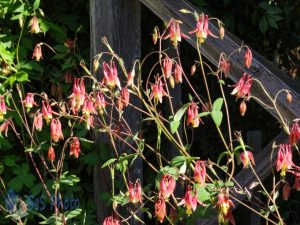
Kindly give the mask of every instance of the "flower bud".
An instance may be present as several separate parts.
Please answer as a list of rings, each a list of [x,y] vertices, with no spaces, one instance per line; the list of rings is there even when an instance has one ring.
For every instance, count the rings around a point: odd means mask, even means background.
[[[252,53],[250,49],[248,47],[245,52],[244,59],[244,63],[247,68],[250,68],[252,61]]]
[[[223,39],[225,35],[225,30],[223,26],[221,24],[220,28],[219,33],[221,39]]]
[[[93,62],[93,67],[95,73],[98,69],[99,67],[99,62],[98,58],[95,58]]]
[[[158,32],[156,26],[153,30],[152,36],[152,40],[155,46],[156,42],[157,44],[158,36]]]
[[[169,79],[169,84],[171,88],[174,88],[175,86],[175,82],[173,76],[170,76]]]
[[[162,223],[166,215],[166,204],[164,198],[160,197],[160,198],[155,204],[155,214],[157,218],[160,222],[161,223]]]
[[[48,160],[52,162],[52,164],[55,159],[55,152],[53,147],[51,145],[48,150]]]
[[[290,103],[292,102],[292,96],[290,92],[288,92],[286,98],[287,98],[287,102]]]
[[[64,138],[62,131],[61,122],[60,123],[59,119],[53,118],[51,121],[50,127],[51,135],[51,140],[54,142],[58,142],[59,140],[63,140]]]
[[[33,120],[34,127],[37,131],[41,131],[43,126],[43,114],[39,111],[35,114],[34,118],[34,122]]]
[[[240,104],[240,108],[239,106],[241,116],[244,116],[247,109],[247,107],[245,101],[242,101]]]
[[[172,70],[172,68],[173,64],[172,59],[171,59],[167,56],[163,61],[163,72],[165,77],[168,78],[170,77]]]
[[[196,71],[196,64],[194,64],[191,68],[191,76],[193,76]]]
[[[290,195],[291,188],[288,182],[286,182],[283,187],[282,193],[283,197],[283,199],[287,201],[289,199]]]
[[[178,83],[182,83],[182,75],[183,71],[180,65],[178,63],[177,65],[176,63],[174,72],[175,82]]]

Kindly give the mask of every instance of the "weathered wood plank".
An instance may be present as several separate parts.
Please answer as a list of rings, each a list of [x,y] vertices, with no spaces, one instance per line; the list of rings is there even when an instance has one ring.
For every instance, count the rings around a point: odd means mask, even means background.
[[[277,155],[277,151],[276,153],[275,151],[271,159],[271,152],[273,143],[276,142],[277,144],[282,143],[287,143],[288,141],[287,135],[283,132],[282,132],[274,138],[271,142],[260,151],[256,154],[254,156],[255,160],[257,163],[255,167],[254,168],[256,172],[259,176],[262,182],[263,181],[271,174]],[[242,171],[237,174],[234,178],[239,182],[240,186],[245,187],[249,190],[249,187],[252,183],[257,181],[252,172],[251,169],[243,169]],[[196,225],[213,225],[217,223],[217,217],[205,220],[199,220]],[[239,205],[236,201],[233,201],[236,207]],[[239,199],[242,200],[244,196],[240,196]]]
[[[239,80],[244,72],[247,72],[251,74],[256,78],[261,81],[265,88],[267,89],[271,96],[275,96],[279,90],[284,89],[290,90],[294,99],[293,104],[287,104],[286,95],[281,93],[277,100],[277,105],[284,118],[290,121],[300,116],[300,96],[299,92],[300,88],[300,84],[297,84],[270,62],[253,50],[253,64],[250,70],[245,69],[243,62],[243,52],[240,54],[235,54],[231,57],[232,65],[232,69],[229,78],[235,82]],[[186,33],[194,28],[196,23],[193,17],[189,14],[184,14],[178,11],[181,9],[186,9],[199,12],[200,11],[191,5],[191,4],[184,0],[139,0],[144,4],[154,13],[164,21],[168,21],[172,18],[178,19],[183,22],[182,31]],[[228,32],[227,31],[224,40],[217,39],[209,37],[205,42],[201,50],[205,57],[212,63],[217,66],[219,61],[219,57],[222,52],[229,54],[241,46],[241,41],[236,37]],[[259,86],[254,84],[252,88],[252,93],[266,102],[269,102]],[[218,35],[218,27],[210,22],[209,27],[214,34]],[[186,40],[194,47],[196,47],[196,40],[194,36],[191,36],[191,39]],[[269,108],[265,109],[277,118],[276,112]]]
[[[102,51],[107,51],[106,47],[102,44],[101,38],[105,36],[115,52],[123,59],[127,71],[131,70],[135,59],[141,58],[141,49],[140,6],[140,2],[137,0],[129,0],[125,1],[121,0],[90,0],[90,17],[91,53],[91,60],[95,55]],[[104,202],[100,201],[99,196],[102,192],[111,192],[111,184],[109,171],[102,170],[100,164],[94,167],[94,197],[96,204],[98,223],[102,223],[104,217],[111,215],[111,208],[106,207]],[[126,108],[123,115],[134,133],[140,129],[141,113],[131,108]],[[141,159],[137,159],[132,167],[135,168],[130,171],[130,176],[133,182],[138,178],[142,181],[142,163]],[[117,143],[118,152],[128,152],[128,149],[120,143]],[[102,136],[97,138],[99,143],[108,143],[109,139]],[[137,98],[131,98],[130,102],[139,107],[140,103]],[[101,74],[97,74],[98,79],[102,80]],[[130,224],[136,224],[136,221],[130,221]],[[126,79],[123,75],[120,79]]]

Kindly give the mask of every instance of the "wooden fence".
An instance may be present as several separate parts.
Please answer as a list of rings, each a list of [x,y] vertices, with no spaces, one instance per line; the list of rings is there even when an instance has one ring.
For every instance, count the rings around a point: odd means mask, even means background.
[[[186,33],[195,27],[195,21],[192,16],[179,12],[180,9],[185,9],[200,12],[185,0],[100,0],[90,0],[91,30],[91,57],[104,49],[101,43],[101,37],[106,36],[117,53],[125,59],[125,66],[129,69],[132,65],[132,61],[140,57],[141,29],[140,20],[141,16],[140,6],[140,2],[150,9],[151,11],[164,21],[168,22],[172,18],[178,19],[183,22],[181,29]],[[242,59],[237,55],[231,56],[232,68],[229,77],[232,81],[237,82],[241,77],[244,72],[250,73],[263,84],[271,96],[275,96],[279,90],[284,89],[290,90],[293,98],[293,104],[287,104],[285,93],[277,97],[277,105],[285,120],[290,122],[294,119],[300,116],[300,86],[294,82],[274,65],[259,54],[253,50],[253,62],[249,71],[245,69]],[[229,54],[241,46],[241,41],[233,35],[227,32],[223,40],[208,38],[205,42],[202,48],[202,52],[209,61],[217,67],[221,53]],[[270,160],[265,160],[270,153],[271,147],[274,141],[278,143],[287,143],[289,137],[285,134],[281,133],[265,147],[255,153],[255,158],[258,163],[255,169],[263,181],[271,172],[270,164]],[[107,189],[106,185],[109,181],[99,167],[95,167],[94,176],[95,199],[97,206],[98,218],[102,219],[105,216],[109,214],[108,210],[103,206],[103,202],[99,201],[99,193]],[[235,177],[242,186],[247,187],[256,180],[251,171],[243,170]],[[266,102],[269,102],[261,88],[254,84],[252,88],[252,94]],[[216,224],[216,219],[198,221],[198,224]],[[217,34],[219,29],[215,24],[209,23],[210,29],[213,33]],[[196,47],[196,39],[194,37],[186,40],[194,47]],[[273,109],[264,108],[277,119],[277,116]],[[142,178],[142,170],[136,170],[136,176]],[[135,166],[142,168],[141,161]],[[133,115],[133,118],[141,117],[141,115]],[[131,124],[135,126],[135,120],[131,120]],[[132,224],[138,224],[133,221]]]

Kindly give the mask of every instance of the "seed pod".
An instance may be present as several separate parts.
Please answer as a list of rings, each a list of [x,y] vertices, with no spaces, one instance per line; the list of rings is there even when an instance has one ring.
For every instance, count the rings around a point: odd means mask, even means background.
[[[240,112],[241,116],[244,116],[247,109],[247,107],[245,101],[242,101],[240,104]]]

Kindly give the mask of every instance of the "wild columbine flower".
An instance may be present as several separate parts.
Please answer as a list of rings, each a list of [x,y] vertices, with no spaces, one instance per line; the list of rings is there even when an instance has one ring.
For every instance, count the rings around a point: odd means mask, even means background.
[[[29,110],[33,107],[33,105],[37,105],[36,104],[34,100],[34,95],[33,93],[29,93],[29,91],[26,95],[24,102],[24,104],[28,111]]]
[[[8,129],[10,124],[9,120],[7,120],[3,122],[0,126],[0,136],[2,136],[2,132],[4,132],[4,134],[7,138]]]
[[[3,121],[4,117],[4,116],[7,112],[6,109],[7,111],[6,103],[5,105],[5,100],[3,96],[0,96],[0,122]]]
[[[182,67],[178,64],[176,64],[175,67],[174,72],[175,82],[178,83],[182,83],[182,77],[183,71]]]
[[[251,50],[247,47],[246,51],[245,52],[244,59],[244,63],[247,68],[251,68],[250,67],[252,63],[252,54]]]
[[[60,120],[56,118],[53,118],[51,121],[50,128],[51,136],[51,140],[54,142],[58,142],[59,140],[63,140],[64,138],[62,131],[62,128]]]
[[[163,84],[161,80],[161,78],[157,78],[155,83],[154,85],[153,83],[151,87],[152,91],[150,95],[150,99],[154,98],[155,103],[159,102],[162,103],[162,97],[167,95],[165,91],[164,92]]]
[[[51,145],[48,150],[48,160],[52,162],[52,164],[55,159],[55,151],[53,147]]]
[[[98,91],[95,99],[95,104],[96,108],[101,115],[103,114],[106,106],[106,102],[104,96],[102,92]]]
[[[199,126],[200,122],[200,118],[198,116],[198,107],[196,103],[192,102],[191,104],[190,102],[187,112],[187,125],[192,124],[192,128],[193,127],[195,128]]]
[[[35,61],[40,61],[40,59],[43,59],[42,50],[41,45],[42,47],[42,43],[38,43],[40,44],[36,44],[36,45],[33,52],[32,59],[34,58],[37,60]]]
[[[129,201],[134,204],[138,204],[139,202],[142,203],[142,190],[141,185],[139,180],[137,180],[134,184],[130,182],[128,186],[129,190],[128,189],[129,193]]]
[[[293,165],[294,167],[294,163],[292,161],[292,156],[291,145],[289,144],[280,144],[279,152],[278,152],[276,164],[276,169],[277,171],[281,170],[280,176],[285,176],[287,171],[292,168]]]
[[[42,111],[43,117],[47,123],[48,124],[52,118],[52,111],[51,107],[47,101],[46,103],[43,99],[42,104]]]
[[[33,123],[34,127],[37,131],[41,131],[43,126],[43,114],[39,111],[35,114]]]
[[[166,199],[170,197],[173,193],[175,189],[176,185],[176,181],[174,177],[172,175],[168,174],[164,174],[160,182],[160,192],[163,198]]]
[[[252,165],[256,165],[255,164],[254,158],[252,152],[248,151],[244,151],[246,152],[242,152],[240,155],[240,159],[243,165],[243,168],[248,168],[251,162]]]
[[[252,79],[251,75],[244,73],[242,77],[237,84],[234,85],[235,88],[234,89],[231,94],[236,96],[237,100],[239,98],[245,98],[247,96],[248,99],[250,95],[250,91],[252,84]]]
[[[208,25],[208,15],[201,14],[198,18],[197,22],[196,27],[194,30],[189,32],[189,34],[191,34],[196,33],[196,37],[197,37],[201,45],[205,40],[208,36],[209,35],[213,37],[217,38],[217,36],[213,35],[211,31],[209,30]]]
[[[297,143],[300,138],[300,128],[298,122],[294,122],[290,130],[289,141],[290,144],[293,145],[297,144]]]
[[[114,218],[113,216],[109,216],[111,217],[106,217],[104,221],[103,220],[103,225],[120,225],[121,224],[119,220]]]
[[[196,163],[195,167],[194,168],[194,176],[195,182],[199,183],[202,187],[205,183],[206,177],[206,172],[205,161],[198,160]]]
[[[78,138],[77,137],[73,137],[71,142],[70,143],[70,156],[74,155],[76,159],[77,158],[78,158],[81,151],[80,148],[80,142]]]
[[[231,61],[225,59],[225,56],[222,54],[220,58],[219,65],[218,67],[220,71],[222,71],[224,74],[225,78],[227,78],[229,74],[230,70],[232,66],[232,65]]]
[[[224,193],[219,193],[218,196],[218,201],[216,204],[216,205],[218,208],[218,216],[219,224],[228,224],[228,222],[229,220],[231,224],[235,225],[235,221],[231,211],[231,207],[234,207],[234,205],[232,201],[229,198],[228,194]]]
[[[182,33],[181,34],[180,25],[181,22],[177,20],[173,19],[172,18],[169,24],[169,34],[163,38],[165,39],[170,38],[170,40],[175,48],[176,46],[177,48],[178,42],[181,42],[181,38],[183,37],[185,38],[189,38],[188,36]]]
[[[289,199],[290,195],[291,188],[289,182],[285,182],[284,186],[283,184],[282,195],[284,200],[287,201]]]
[[[82,105],[84,104],[85,100],[86,91],[85,90],[84,79],[82,78],[76,78],[74,79],[73,88],[73,92],[69,98],[71,99],[71,108],[73,113],[76,114]]]
[[[173,64],[172,59],[171,60],[168,56],[163,60],[162,64],[163,62],[163,72],[165,77],[168,78],[170,77],[172,72],[172,68]]]
[[[115,63],[116,62],[111,62],[111,63],[110,67],[105,61],[103,64],[103,69],[104,75],[103,82],[109,89],[113,90],[115,87],[116,85],[121,91],[121,86],[120,81],[118,77],[118,74],[117,69]]]
[[[37,33],[41,32],[38,21],[38,17],[34,16],[33,16],[30,22],[31,28],[30,32],[33,33]]]
[[[184,198],[178,205],[178,206],[183,205],[185,205],[186,209],[186,211],[187,215],[193,214],[191,213],[196,210],[198,204],[205,206],[204,205],[204,204],[197,199],[197,194],[196,189],[193,190],[191,186],[188,186],[185,194]]]
[[[84,101],[84,103],[82,109],[82,114],[85,115],[85,119],[86,118],[92,114],[97,114],[96,109],[95,109],[93,100],[90,97],[86,97]]]
[[[296,174],[295,179],[295,180],[293,188],[297,190],[298,191],[300,191],[300,176],[299,175],[297,176]]]
[[[160,196],[160,198],[156,201],[155,206],[155,214],[157,218],[160,222],[161,223],[163,222],[166,215],[166,204],[164,198]]]

